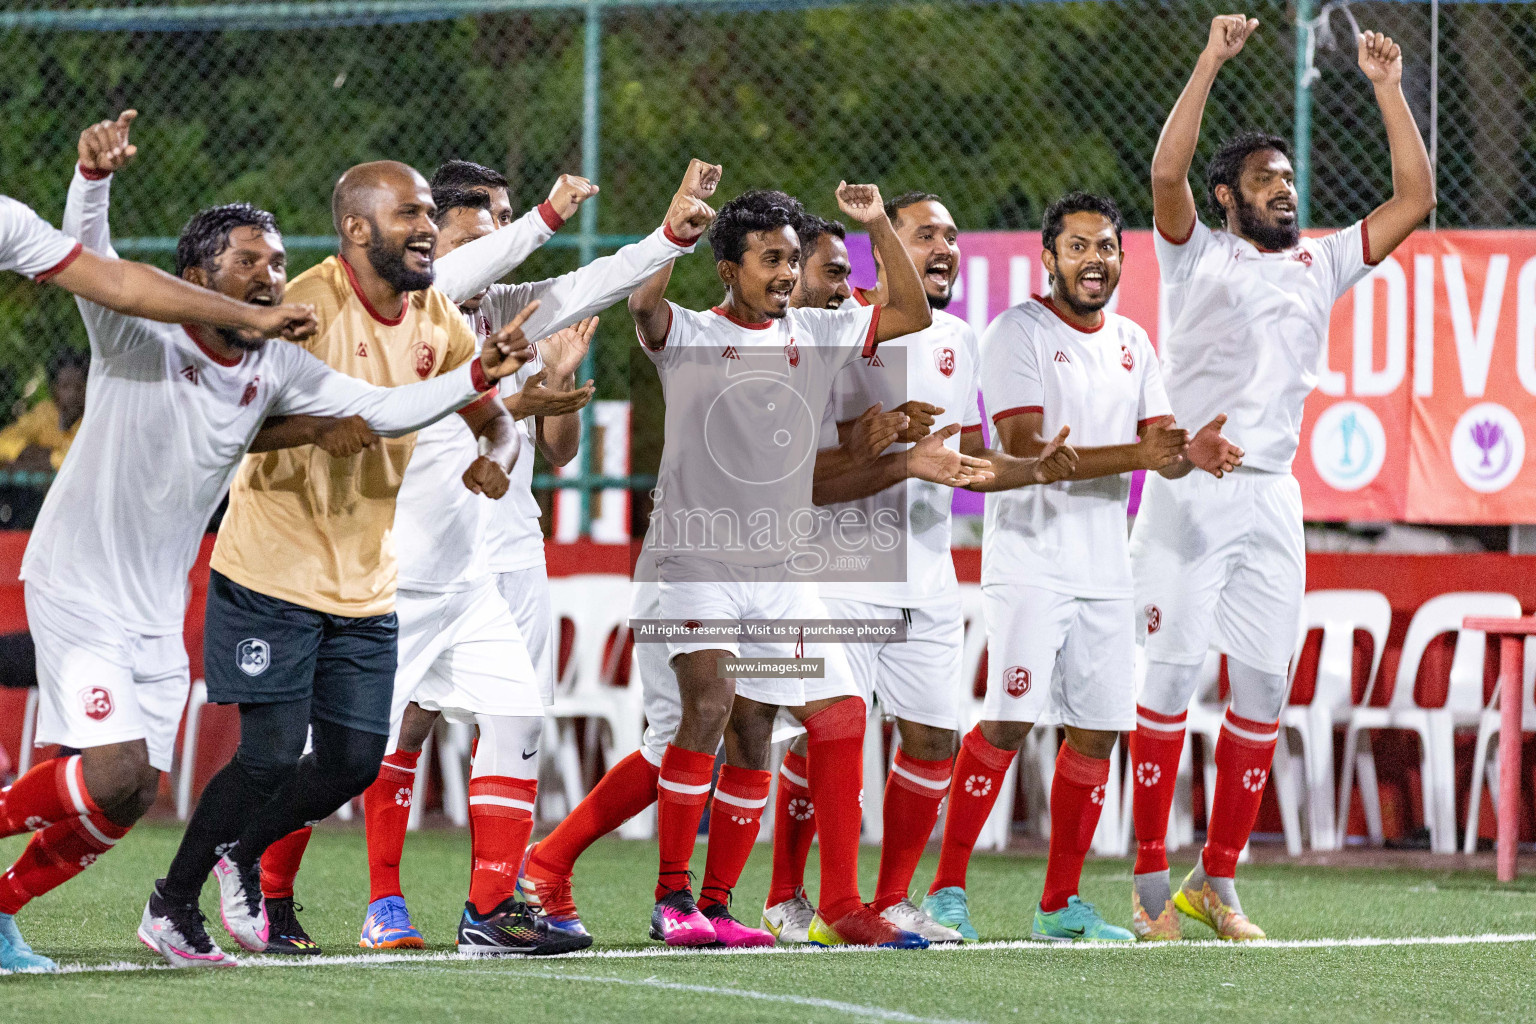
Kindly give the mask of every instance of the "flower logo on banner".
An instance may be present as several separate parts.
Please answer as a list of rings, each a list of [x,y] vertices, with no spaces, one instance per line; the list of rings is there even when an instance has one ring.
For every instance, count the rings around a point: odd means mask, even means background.
[[[1484,402],[1470,407],[1457,421],[1450,440],[1450,453],[1453,466],[1463,483],[1478,493],[1494,493],[1507,487],[1518,475],[1523,465],[1525,450],[1524,432],[1518,419],[1508,408],[1496,403]]]
[[[1359,490],[1373,482],[1384,465],[1387,446],[1385,431],[1379,417],[1368,407],[1355,401],[1342,401],[1329,406],[1320,416],[1312,428],[1310,450],[1313,465],[1323,481],[1336,490],[1348,492]]]

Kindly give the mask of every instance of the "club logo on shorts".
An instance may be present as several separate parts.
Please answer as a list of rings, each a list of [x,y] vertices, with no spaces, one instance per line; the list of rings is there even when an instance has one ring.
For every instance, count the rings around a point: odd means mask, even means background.
[[[239,669],[250,677],[262,674],[270,666],[270,647],[266,641],[256,638],[247,638],[239,643],[236,649],[236,663]]]
[[[938,371],[945,377],[952,377],[955,367],[955,353],[952,348],[946,347],[935,351],[935,359]]]
[[[1122,353],[1121,364],[1127,372],[1134,370],[1135,363],[1133,355],[1127,347],[1122,345]]]
[[[1148,635],[1154,634],[1159,631],[1161,624],[1161,613],[1159,608],[1155,605],[1149,604],[1144,609],[1146,620],[1146,627]]]
[[[435,348],[426,342],[420,342],[414,350],[415,371],[420,378],[425,379],[430,376],[436,364],[437,356]]]
[[[790,367],[798,367],[800,360],[799,349],[792,337],[790,341],[784,348],[787,361]]]
[[[85,715],[95,721],[102,721],[106,719],[113,713],[114,705],[111,694],[108,690],[100,687],[87,687],[79,693]]]
[[[1028,669],[1021,666],[1012,666],[1006,670],[1003,677],[1005,689],[1009,696],[1016,698],[1020,698],[1029,692],[1031,685],[1031,675]]]
[[[682,629],[685,631],[695,631],[702,628],[702,623],[698,620],[694,620],[690,619],[685,621],[682,625]]]

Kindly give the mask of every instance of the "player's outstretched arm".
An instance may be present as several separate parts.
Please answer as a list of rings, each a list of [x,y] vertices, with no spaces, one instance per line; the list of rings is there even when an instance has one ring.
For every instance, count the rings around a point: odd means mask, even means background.
[[[845,215],[861,224],[869,233],[872,244],[880,255],[887,274],[888,297],[881,310],[874,340],[878,343],[925,329],[932,323],[932,313],[917,269],[886,215],[878,187],[874,185],[851,185],[841,181],[836,193],[839,208]]]
[[[1160,417],[1143,424],[1139,430],[1140,440],[1131,444],[1074,448],[1070,470],[1061,473],[1063,459],[1057,458],[1066,439],[1065,429],[1050,441],[1043,436],[1043,413],[1027,412],[1008,417],[994,424],[1002,451],[1015,458],[1037,460],[1040,466],[1035,479],[1024,478],[1013,486],[1055,481],[1042,478],[1085,480],[1142,470],[1158,471],[1183,457],[1189,442],[1188,432],[1176,427],[1171,416]],[[1017,477],[1003,465],[999,468],[997,485],[987,489],[1002,490]]]
[[[598,186],[579,176],[561,175],[556,181],[547,200],[503,228],[464,244],[434,261],[434,285],[457,303],[475,296],[516,269],[534,251],[547,242],[585,200],[598,192]]]
[[[1246,40],[1258,27],[1259,22],[1242,14],[1217,16],[1211,23],[1207,43],[1188,82],[1170,113],[1162,132],[1152,160],[1151,173],[1155,226],[1170,240],[1185,240],[1193,229],[1198,213],[1188,178],[1198,142],[1203,114],[1210,90],[1222,65],[1241,51]]]
[[[1363,32],[1357,38],[1358,65],[1372,83],[1386,130],[1392,163],[1393,195],[1366,218],[1369,248],[1368,261],[1374,264],[1385,258],[1421,224],[1437,204],[1434,174],[1421,134],[1401,89],[1402,59],[1401,49],[1393,40],[1379,32]]]
[[[860,464],[849,451],[857,442],[853,436],[841,447],[818,452],[812,502],[819,505],[856,500],[876,493],[905,479],[919,479],[954,488],[977,487],[992,480],[994,475],[991,461],[950,448],[944,443],[962,429],[954,423],[926,436],[906,450],[882,454],[872,462]]]
[[[275,307],[255,306],[191,284],[148,265],[98,255],[88,250],[48,281],[80,297],[123,314],[168,323],[205,323],[213,326],[250,331],[261,336],[299,340],[311,336],[317,328],[313,307],[303,304],[287,304]]]
[[[1007,451],[985,448],[979,431],[970,431],[961,435],[961,454],[986,461],[991,466],[991,477],[966,485],[967,489],[979,492],[1004,491],[1037,484],[1046,484],[1069,478],[1076,469],[1078,458],[1077,450],[1066,442],[1071,429],[1064,426],[1053,439],[1045,444],[1034,456],[1020,456]]]
[[[1219,478],[1241,466],[1245,451],[1224,436],[1222,429],[1227,421],[1227,414],[1220,414],[1191,436],[1184,455],[1156,471],[1166,479],[1179,479],[1195,469],[1201,469]]]
[[[248,449],[248,453],[257,454],[311,444],[318,446],[334,458],[348,458],[373,445],[378,439],[364,418],[356,415],[342,418],[300,415],[267,417]]]

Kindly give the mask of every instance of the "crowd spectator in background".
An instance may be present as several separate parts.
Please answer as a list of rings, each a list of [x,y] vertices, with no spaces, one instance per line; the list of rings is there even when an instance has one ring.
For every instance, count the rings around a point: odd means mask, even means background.
[[[84,412],[89,354],[71,349],[60,349],[50,361],[47,370],[50,397],[38,403],[9,426],[0,431],[0,468],[36,471],[58,470],[77,432]]]

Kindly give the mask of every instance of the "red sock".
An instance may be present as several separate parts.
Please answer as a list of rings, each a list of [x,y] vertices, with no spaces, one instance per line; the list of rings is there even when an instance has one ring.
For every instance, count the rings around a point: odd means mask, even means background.
[[[1138,722],[1129,739],[1129,755],[1133,770],[1133,816],[1137,847],[1134,873],[1141,874],[1168,870],[1165,845],[1171,807],[1175,792],[1177,772],[1185,738],[1186,711],[1176,715],[1165,715],[1137,705]]]
[[[101,811],[91,799],[85,788],[80,755],[54,758],[38,764],[0,793],[0,838],[44,828],[71,818]]]
[[[469,814],[474,826],[472,833],[472,868],[469,901],[480,915],[486,915],[515,893],[522,856],[531,834],[537,790],[537,781],[500,776],[472,776],[468,785]]]
[[[115,825],[98,812],[73,816],[35,832],[15,863],[0,879],[0,913],[15,914],[29,901],[48,892],[85,870],[129,831],[129,827]]]
[[[696,841],[699,826],[708,797],[715,759],[713,754],[693,751],[669,744],[663,758],[658,780],[658,809],[659,871],[655,897],[658,901],[670,891],[689,887],[689,864]]]
[[[1261,723],[1237,716],[1228,708],[1215,751],[1217,774],[1211,817],[1202,858],[1206,872],[1213,877],[1233,878],[1239,853],[1246,844],[1256,820],[1278,737],[1278,722]]]
[[[369,903],[388,896],[402,896],[399,869],[409,817],[420,750],[413,752],[397,750],[383,758],[378,777],[363,794],[370,886]]]
[[[939,863],[930,893],[949,887],[965,888],[968,864],[978,836],[999,796],[1008,769],[1017,752],[994,747],[984,738],[978,725],[963,737],[953,773]]]
[[[699,905],[701,909],[712,904],[728,904],[731,892],[739,880],[757,837],[771,784],[772,774],[768,772],[726,765],[722,768],[711,805],[706,867]]]
[[[1043,911],[1052,912],[1065,908],[1069,897],[1077,894],[1083,864],[1101,815],[1110,768],[1110,760],[1090,757],[1077,751],[1068,744],[1062,744],[1056,760],[1050,801],[1052,825],[1047,868],[1041,904]]]
[[[816,823],[820,838],[820,893],[816,904],[825,921],[833,923],[857,909],[861,903],[858,879],[858,846],[862,818],[863,748],[867,712],[863,700],[852,696],[821,710],[804,721],[808,736],[807,781],[816,809]]]
[[[806,758],[790,750],[786,755],[779,773],[779,782],[775,805],[773,845],[773,873],[766,904],[772,906],[792,898],[803,886],[805,869],[811,844],[816,830],[814,811],[806,776]]]
[[[295,880],[313,829],[305,826],[274,842],[263,854],[261,860],[262,891],[265,898],[293,898]]]
[[[874,909],[881,911],[907,897],[913,875],[935,825],[941,804],[950,787],[952,758],[935,761],[919,760],[898,748],[885,788],[883,808],[883,841]]]
[[[642,751],[635,751],[608,770],[595,787],[553,831],[538,843],[535,858],[541,867],[557,874],[570,875],[577,859],[594,841],[612,831],[656,801],[659,770],[645,758]]]

